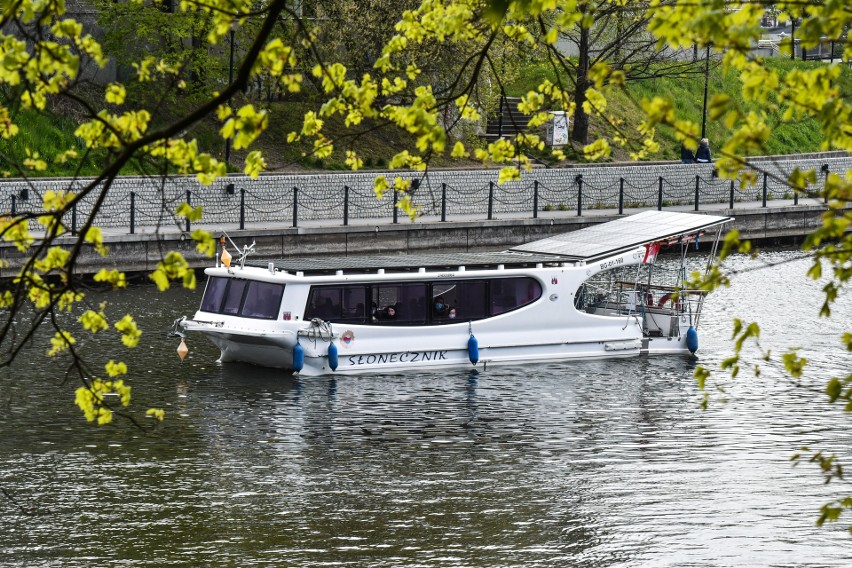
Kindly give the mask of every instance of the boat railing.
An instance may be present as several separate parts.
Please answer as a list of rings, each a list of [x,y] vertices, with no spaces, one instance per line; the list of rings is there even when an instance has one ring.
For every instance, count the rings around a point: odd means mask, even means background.
[[[609,287],[586,282],[579,291],[576,306],[578,310],[603,315],[618,315],[643,314],[647,311],[662,314],[697,314],[700,310],[701,301],[707,291],[659,284],[647,285],[620,281]]]

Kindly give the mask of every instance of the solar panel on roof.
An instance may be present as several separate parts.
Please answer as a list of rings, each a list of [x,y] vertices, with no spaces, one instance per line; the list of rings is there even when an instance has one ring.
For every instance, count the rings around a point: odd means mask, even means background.
[[[507,252],[405,255],[302,258],[283,259],[273,261],[278,269],[293,272],[330,272],[338,270],[349,271],[361,271],[383,269],[408,269],[444,267],[455,269],[460,266],[496,266],[501,264],[507,266],[528,265],[542,263],[551,263],[572,260],[553,255]],[[267,261],[248,259],[246,265],[266,268]]]
[[[553,254],[577,259],[588,260],[612,255],[641,245],[708,229],[729,222],[733,218],[716,216],[666,211],[645,211],[624,218],[520,245],[509,250],[516,252],[524,252],[534,254]]]

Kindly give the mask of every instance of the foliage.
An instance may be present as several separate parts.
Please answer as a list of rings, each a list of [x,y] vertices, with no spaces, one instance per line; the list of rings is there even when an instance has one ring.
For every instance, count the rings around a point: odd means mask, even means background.
[[[0,236],[20,249],[25,261],[15,277],[2,283],[3,318],[0,322],[1,365],[9,365],[44,322],[53,332],[48,357],[68,357],[70,369],[82,383],[76,401],[87,419],[104,425],[131,403],[121,362],[105,362],[106,379],[79,358],[77,337],[118,332],[110,338],[132,348],[143,337],[131,314],[109,322],[102,307],[90,305],[75,277],[82,249],[109,255],[94,221],[117,174],[130,171],[146,175],[190,174],[209,184],[227,171],[227,165],[202,149],[190,133],[206,118],[218,120],[220,138],[247,152],[243,172],[257,176],[266,160],[252,149],[270,125],[268,108],[242,96],[253,85],[281,99],[303,100],[306,84],[320,100],[286,136],[289,143],[305,144],[313,159],[326,160],[342,149],[345,164],[355,171],[366,163],[357,148],[363,129],[393,127],[409,135],[414,147],[400,150],[388,159],[391,170],[424,171],[436,155],[471,156],[500,166],[500,181],[516,179],[531,163],[530,152],[545,152],[540,136],[527,132],[474,149],[457,133],[481,118],[526,57],[538,57],[554,70],[554,79],[545,79],[524,94],[519,108],[529,116],[532,129],[545,123],[552,108],[581,113],[606,125],[605,135],[579,148],[589,160],[607,159],[615,146],[639,160],[658,153],[660,129],[670,129],[675,141],[695,148],[701,127],[693,118],[685,117],[662,89],[634,102],[624,85],[635,68],[621,57],[624,41],[602,59],[578,61],[573,78],[588,83],[581,92],[561,80],[573,66],[557,46],[560,36],[608,31],[596,14],[635,14],[643,38],[655,38],[654,50],[709,49],[719,61],[721,77],[735,70],[743,83],[738,97],[715,93],[708,104],[709,120],[723,124],[730,134],[716,150],[718,174],[747,186],[756,182],[756,172],[743,169],[744,156],[767,152],[772,133],[811,118],[820,127],[822,148],[852,151],[852,109],[839,64],[823,64],[781,72],[749,52],[760,35],[760,19],[767,8],[802,17],[796,36],[808,50],[827,38],[842,43],[846,60],[852,58],[852,44],[846,35],[852,14],[841,0],[806,3],[667,0],[427,0],[402,12],[389,37],[357,53],[357,43],[326,44],[322,39],[335,28],[324,27],[283,0],[134,1],[104,8],[104,17],[118,26],[132,12],[149,35],[126,47],[108,38],[108,49],[135,58],[114,82],[102,88],[89,85],[89,79],[107,64],[106,50],[81,24],[65,16],[65,2],[52,0],[8,0],[0,12],[0,90],[0,138],[9,142],[21,133],[20,123],[56,104],[71,105],[82,118],[73,140],[64,141],[47,156],[26,147],[2,156],[4,172],[45,171],[48,160],[66,160],[74,170],[95,158],[101,166],[95,178],[40,194],[42,211],[0,217]],[[792,191],[827,199],[823,224],[810,235],[804,247],[813,253],[812,278],[825,277],[823,317],[846,287],[852,270],[852,214],[847,208],[852,190],[852,172],[828,174],[794,171],[785,181]],[[167,250],[151,277],[162,290],[175,278],[191,288],[196,282],[182,254]],[[417,204],[409,193],[410,174],[378,177],[374,190],[399,192],[398,207],[410,215],[417,215]],[[610,97],[622,92],[642,116],[637,138],[627,133],[627,125],[608,111]],[[735,354],[722,365],[735,376],[740,372],[740,349],[759,338],[759,325],[741,321],[734,329]],[[95,203],[76,236],[59,243],[66,215],[85,197]],[[852,374],[831,379],[827,387],[828,401],[850,401]],[[233,80],[224,81],[223,65],[206,65],[230,53],[232,33],[241,42]],[[829,480],[843,475],[835,459],[818,450],[807,450]],[[727,277],[718,266],[693,284],[706,290],[726,283]],[[845,497],[825,507],[820,521],[838,519],[851,501]],[[725,241],[721,257],[750,248],[733,233]],[[792,352],[781,359],[792,376],[801,372],[807,363]],[[211,235],[194,232],[200,250],[214,251]],[[379,35],[389,29],[389,21],[364,15]],[[204,213],[185,204],[176,213],[193,220]],[[122,274],[106,273],[100,277],[116,287],[125,282]],[[337,120],[348,130],[332,134],[328,127]],[[704,368],[696,372],[703,386],[711,374]],[[145,416],[163,418],[161,410],[149,409]],[[845,335],[842,346],[850,349],[850,335]],[[377,9],[390,4],[372,0]],[[69,324],[67,314],[81,314]],[[341,1],[340,9],[357,5]]]

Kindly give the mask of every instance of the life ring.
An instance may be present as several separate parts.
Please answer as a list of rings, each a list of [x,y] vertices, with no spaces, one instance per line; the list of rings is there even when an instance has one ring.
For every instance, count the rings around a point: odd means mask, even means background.
[[[671,300],[672,294],[668,293],[661,297],[660,301],[658,305],[659,308],[664,308],[666,303]],[[681,311],[681,302],[679,296],[677,301],[672,303],[676,311]]]

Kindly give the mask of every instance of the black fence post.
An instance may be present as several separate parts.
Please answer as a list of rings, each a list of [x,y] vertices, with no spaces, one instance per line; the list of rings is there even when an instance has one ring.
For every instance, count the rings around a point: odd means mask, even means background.
[[[794,191],[794,205],[798,205],[799,201],[799,191],[795,190]]]
[[[659,177],[658,194],[658,201],[657,205],[658,207],[658,211],[662,211],[663,199],[663,182],[664,180],[662,176]]]
[[[349,194],[350,190],[349,186],[344,185],[344,198],[343,221],[343,225],[347,227],[349,220]]]
[[[826,163],[821,166],[820,170],[822,174],[824,174],[826,182],[828,176],[830,172],[829,165]],[[828,198],[828,194],[829,193],[825,192],[824,197],[824,203],[828,203],[829,199]]]
[[[695,212],[699,211],[699,192],[700,176],[696,175],[695,187],[694,210]]]
[[[394,188],[393,195],[393,223],[396,224],[398,223],[398,206],[397,208],[398,200],[398,193]]]
[[[131,192],[130,195],[130,234],[135,234],[135,200],[136,196],[135,192]]]
[[[293,186],[293,226],[294,228],[298,226],[298,187]]]
[[[488,202],[487,219],[492,221],[493,215],[493,205],[494,185],[493,181],[489,183],[489,191]]]
[[[539,194],[539,190],[538,186],[539,184],[538,180],[534,181],[533,205],[533,217],[534,219],[538,217],[538,208]]]
[[[733,179],[730,183],[729,196],[729,209],[733,210],[734,206],[734,183]]]
[[[441,200],[442,198],[441,209],[441,221],[444,222],[446,221],[447,197],[447,184],[442,182],[442,193]]]
[[[619,207],[618,209],[619,215],[623,215],[624,199],[624,179],[625,178],[621,177],[619,187]]]
[[[77,225],[77,208],[76,202],[72,204],[71,228],[71,235],[76,237],[77,231],[76,229]]]
[[[583,178],[582,174],[578,174],[575,179],[578,186],[578,191],[577,214],[578,216],[582,216],[582,196]]]
[[[14,216],[16,215],[16,195],[13,194],[11,197],[11,215]]]
[[[767,207],[767,189],[768,177],[766,173],[765,172],[763,177],[762,200],[762,207]]]
[[[240,192],[240,212],[239,229],[242,230],[245,228],[245,189],[241,187]]]
[[[185,228],[188,234],[191,230],[191,226],[190,222],[189,217],[187,217],[185,223]],[[187,189],[186,194],[186,204],[191,206],[190,198],[191,200],[191,191]]]

